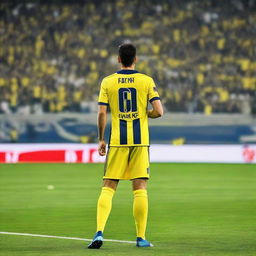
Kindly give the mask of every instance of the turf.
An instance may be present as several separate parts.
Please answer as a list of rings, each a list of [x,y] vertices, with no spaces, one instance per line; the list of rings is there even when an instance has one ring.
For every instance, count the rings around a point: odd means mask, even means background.
[[[71,240],[64,240],[45,238],[0,235],[0,255],[6,256],[13,255],[56,255],[61,256],[69,255],[73,256],[88,255],[116,255],[120,256],[133,255],[142,255],[203,256],[211,255],[215,256],[226,255],[235,256],[256,255],[256,165],[192,164],[151,164],[151,179],[148,186],[150,202],[150,212],[148,224],[147,237],[156,247],[150,248],[137,248],[133,245],[110,242],[105,242],[102,249],[94,251],[86,249],[87,242]],[[103,166],[98,164],[13,164],[0,166],[0,231],[16,232],[51,235],[90,238],[94,235],[95,227],[96,202],[100,191]],[[105,231],[105,238],[124,240],[135,240],[135,231],[132,213],[132,196],[130,182],[122,181],[113,200],[113,209]],[[48,190],[47,185],[55,185],[55,190]]]

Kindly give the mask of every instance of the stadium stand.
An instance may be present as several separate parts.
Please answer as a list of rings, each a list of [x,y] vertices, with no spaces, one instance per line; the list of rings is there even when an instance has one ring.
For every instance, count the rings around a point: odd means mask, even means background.
[[[166,1],[140,0],[126,1],[122,0],[108,1],[99,1],[87,0],[72,4],[56,2],[52,4],[43,4],[39,1],[15,4],[8,2],[0,3],[0,112],[6,114],[12,113],[31,114],[69,112],[95,112],[100,80],[105,76],[117,71],[116,56],[117,46],[126,41],[131,41],[138,46],[139,60],[136,69],[153,77],[158,85],[166,111],[194,113],[199,112],[209,115],[213,113],[229,113],[256,114],[256,47],[255,43],[256,31],[256,0],[244,1],[240,0],[222,1],[209,0],[201,1]]]

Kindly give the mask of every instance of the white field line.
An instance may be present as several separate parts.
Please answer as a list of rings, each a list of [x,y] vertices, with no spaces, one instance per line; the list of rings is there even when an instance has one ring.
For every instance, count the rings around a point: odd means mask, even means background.
[[[48,235],[35,234],[25,233],[6,232],[1,231],[0,230],[0,234],[4,235],[8,235],[25,236],[35,237],[50,238],[61,239],[74,240],[91,241],[92,239],[81,238],[73,237],[56,236]],[[124,243],[135,244],[135,242],[133,241],[120,240],[108,239],[104,239],[104,241],[113,242]]]

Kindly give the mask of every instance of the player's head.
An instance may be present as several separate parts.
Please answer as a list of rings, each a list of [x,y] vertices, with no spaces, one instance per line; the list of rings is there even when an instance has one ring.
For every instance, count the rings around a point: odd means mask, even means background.
[[[125,43],[119,46],[119,51],[118,62],[122,64],[123,67],[131,67],[136,61],[136,48],[133,44],[129,43]]]

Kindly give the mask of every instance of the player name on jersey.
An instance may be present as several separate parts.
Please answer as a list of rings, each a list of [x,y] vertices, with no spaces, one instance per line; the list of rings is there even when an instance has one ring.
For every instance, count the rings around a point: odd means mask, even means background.
[[[130,77],[126,78],[118,78],[118,83],[134,83],[134,78],[133,77]]]

